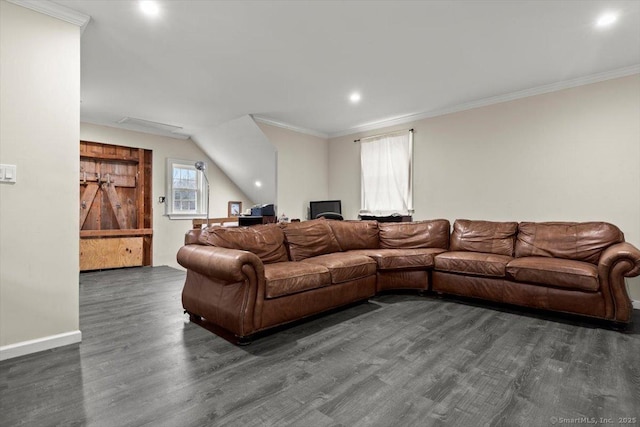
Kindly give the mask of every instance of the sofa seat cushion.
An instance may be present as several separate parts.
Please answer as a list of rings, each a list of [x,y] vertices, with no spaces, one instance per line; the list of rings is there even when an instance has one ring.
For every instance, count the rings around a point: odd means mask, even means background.
[[[447,252],[435,256],[435,269],[441,271],[466,274],[489,277],[506,277],[506,265],[514,259],[509,256],[477,252],[457,251]]]
[[[418,249],[374,249],[350,251],[349,253],[354,253],[368,256],[375,260],[378,270],[420,269],[432,268],[434,265],[434,256],[445,251],[444,249],[436,248],[420,248]]]
[[[274,298],[331,285],[331,276],[327,268],[317,264],[294,262],[282,262],[280,263],[266,264],[264,267],[266,283],[265,282],[266,294],[266,298]]]
[[[545,257],[525,257],[521,258],[516,258],[507,265],[507,275],[514,280],[521,282],[526,282],[545,285],[562,288],[592,292],[596,292],[599,288],[598,271],[596,266],[587,262]]]
[[[376,263],[369,257],[363,255],[340,252],[338,253],[327,254],[305,259],[301,263],[305,264],[318,265],[327,268],[330,273],[332,284],[338,284],[376,274]]]

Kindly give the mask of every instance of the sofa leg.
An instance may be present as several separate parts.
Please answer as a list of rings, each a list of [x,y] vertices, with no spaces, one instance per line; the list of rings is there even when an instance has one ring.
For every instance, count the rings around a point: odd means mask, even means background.
[[[626,323],[614,321],[610,323],[610,328],[615,331],[620,332],[625,332],[630,329],[629,328],[630,324]]]
[[[233,344],[240,346],[245,346],[251,344],[253,341],[254,336],[240,336],[236,335],[231,332],[208,321],[201,316],[187,311],[185,309],[185,313],[189,314],[190,322],[196,324],[209,331],[215,334]]]
[[[236,336],[236,344],[239,346],[246,346],[250,345],[253,341],[252,341],[251,337],[244,337]]]
[[[201,322],[202,318],[202,317],[196,314],[191,313],[185,310],[185,313],[189,314],[189,320],[194,323],[198,323]]]

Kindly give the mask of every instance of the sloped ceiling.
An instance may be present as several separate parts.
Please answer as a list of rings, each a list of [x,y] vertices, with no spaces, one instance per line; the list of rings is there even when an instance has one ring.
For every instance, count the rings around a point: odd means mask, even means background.
[[[277,157],[277,151],[248,114],[210,129],[203,130],[192,137],[194,141],[253,202],[257,204],[276,203],[277,197],[276,191]],[[256,182],[262,184],[257,187]]]

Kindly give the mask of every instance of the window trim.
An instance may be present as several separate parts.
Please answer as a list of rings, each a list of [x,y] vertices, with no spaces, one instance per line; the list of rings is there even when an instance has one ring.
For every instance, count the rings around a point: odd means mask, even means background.
[[[204,172],[196,169],[195,166],[196,161],[172,158],[166,158],[165,179],[165,187],[166,191],[165,202],[165,215],[172,219],[201,219],[206,218],[206,208],[208,201],[208,195],[206,189],[206,183],[203,177]],[[173,172],[176,167],[187,169],[193,169],[196,173],[197,181],[196,212],[177,212],[173,211],[173,206],[174,202]]]

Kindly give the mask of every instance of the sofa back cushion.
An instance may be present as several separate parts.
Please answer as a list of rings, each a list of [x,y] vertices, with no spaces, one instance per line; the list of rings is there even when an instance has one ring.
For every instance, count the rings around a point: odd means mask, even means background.
[[[454,222],[450,246],[452,251],[467,251],[487,253],[510,256],[513,256],[515,239],[518,228],[518,222],[502,222],[478,221],[459,219]]]
[[[199,238],[202,230],[200,229],[192,229],[188,231],[187,231],[185,235],[184,245],[188,245],[195,244],[200,244]]]
[[[289,252],[289,256],[292,261],[300,261],[311,257],[340,251],[341,249],[331,228],[325,218],[320,218],[313,220],[301,222],[286,223],[281,225],[284,232],[286,242]]]
[[[216,246],[231,249],[245,250],[253,253],[259,257],[265,264],[288,261],[287,251],[284,242],[284,234],[281,228],[274,224],[268,224],[249,227],[208,227],[202,230],[199,237],[199,242],[206,245]]]
[[[561,258],[587,262],[597,264],[601,254],[606,248],[616,243],[624,242],[624,235],[616,226],[603,222],[586,222],[582,223],[572,222],[543,222],[539,223],[529,222],[521,222],[519,226],[515,251],[516,257],[536,256]]]
[[[436,220],[418,221],[414,222],[378,223],[379,232],[380,248],[388,249],[397,248],[411,249],[424,248],[435,248],[448,249],[449,241],[450,224],[448,220],[441,219]]]
[[[363,249],[379,249],[379,234],[378,223],[375,221],[337,221],[327,221],[332,230],[340,246],[343,251]]]

